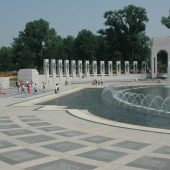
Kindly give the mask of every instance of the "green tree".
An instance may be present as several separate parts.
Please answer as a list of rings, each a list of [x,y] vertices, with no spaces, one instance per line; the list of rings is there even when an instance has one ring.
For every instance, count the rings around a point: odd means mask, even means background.
[[[2,47],[0,50],[0,71],[7,72],[5,71],[10,71],[14,70],[13,58],[14,58],[13,48],[9,47]]]
[[[66,59],[71,60],[75,59],[76,58],[75,55],[75,48],[74,44],[75,42],[75,38],[72,36],[67,36],[67,37],[63,39],[64,52],[65,54]]]
[[[58,51],[58,45],[60,45],[61,38],[58,36],[53,28],[49,28],[49,23],[43,19],[39,19],[31,22],[28,22],[25,27],[24,31],[19,32],[18,38],[14,38],[13,47],[15,51],[15,55],[16,57],[15,62],[17,66],[17,70],[18,69],[26,67],[32,67],[36,68],[40,71],[42,69],[43,63],[43,59],[46,58],[54,57]]]
[[[94,35],[91,31],[87,30],[81,30],[78,34],[74,44],[75,44],[75,51],[77,59],[84,60],[82,61],[89,60],[93,60],[97,58],[96,53],[97,46],[97,42],[96,35]]]
[[[170,10],[169,12],[169,16],[165,17],[162,17],[161,19],[161,23],[167,27],[169,30],[170,28]]]
[[[49,29],[49,30],[46,37],[45,42],[45,44],[43,50],[43,54],[45,58],[52,59],[64,59],[65,55],[64,54],[64,48],[62,38],[58,35],[57,34],[55,30],[56,29]]]
[[[143,57],[145,58],[148,57],[148,50],[145,49],[146,47],[149,48],[148,43],[149,39],[145,34],[146,22],[148,22],[148,19],[146,14],[146,10],[140,7],[137,7],[133,5],[128,6],[121,10],[109,11],[105,12],[104,17],[106,19],[105,24],[107,28],[104,30],[99,30],[99,33],[105,37],[106,45],[108,52],[113,58],[113,60],[131,60],[129,61],[135,60],[137,55],[138,57],[141,52],[142,52],[143,56],[140,55],[140,58]]]
[[[99,61],[106,60],[104,61],[109,60],[110,60],[108,52],[106,49],[106,47],[105,40],[103,36],[96,36],[95,38],[96,42],[96,46],[95,44],[96,48],[95,46],[96,52],[96,59]]]

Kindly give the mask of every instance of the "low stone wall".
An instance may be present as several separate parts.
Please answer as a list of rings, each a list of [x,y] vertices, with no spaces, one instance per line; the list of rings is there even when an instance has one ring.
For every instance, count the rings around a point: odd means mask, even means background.
[[[0,83],[2,87],[2,89],[8,89],[9,87],[9,77],[0,77]]]
[[[25,82],[28,80],[29,81],[35,82],[39,82],[39,74],[37,70],[35,69],[20,69],[18,72],[18,80],[20,81],[21,80]]]
[[[95,79],[97,80],[101,80],[102,78],[103,82],[109,82],[124,81],[130,81],[145,80],[147,78],[147,74],[130,74],[124,75],[126,74],[116,75],[116,74],[112,76],[105,75],[107,76],[101,76],[99,75],[96,77],[91,76],[87,78],[86,77],[84,78],[79,78],[77,77],[73,79],[74,78],[70,77],[69,80],[71,84],[78,83],[87,83],[91,82]]]
[[[96,75],[95,76],[91,74],[87,76],[82,74],[82,76],[77,75],[74,77],[70,76],[72,75],[67,76],[62,74],[61,78],[59,75],[55,75],[55,77],[52,77],[54,76],[47,74],[46,76],[45,74],[41,75],[34,69],[20,69],[18,73],[18,81],[23,80],[24,84],[27,81],[32,82],[37,84],[37,87],[42,88],[44,82],[46,83],[46,87],[53,88],[57,82],[58,83],[61,85],[67,85],[77,83],[91,83],[94,79],[99,80],[103,79],[103,82],[120,81],[129,81],[142,80],[147,78],[147,74],[115,74],[111,76],[103,74],[101,76],[100,74]]]

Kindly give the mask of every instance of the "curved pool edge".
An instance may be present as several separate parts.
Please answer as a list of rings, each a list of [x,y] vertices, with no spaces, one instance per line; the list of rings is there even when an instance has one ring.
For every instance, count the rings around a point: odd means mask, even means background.
[[[122,122],[118,122],[113,120],[109,120],[101,117],[96,116],[90,113],[86,110],[85,112],[85,110],[81,111],[77,109],[68,109],[69,114],[71,114],[71,115],[84,120],[92,122],[101,124],[106,125],[112,126],[120,128],[124,128],[128,129],[144,131],[158,133],[170,134],[170,130],[166,129],[155,128],[143,126],[136,125],[124,123]]]
[[[26,101],[22,101],[18,103],[13,103],[12,106],[16,106],[23,107],[27,106],[27,107],[31,106],[35,106],[38,107],[34,110],[42,111],[40,110],[46,111],[50,111],[65,110],[71,115],[80,119],[81,119],[92,122],[105,125],[121,128],[123,128],[135,130],[150,132],[159,133],[170,134],[170,130],[166,129],[155,128],[137,125],[129,124],[121,122],[118,122],[113,120],[109,120],[95,115],[91,113],[86,110],[71,109],[67,109],[64,107],[55,106],[47,105],[41,105],[40,103],[47,100],[60,97],[70,93],[73,92],[78,91],[88,87],[80,87],[72,89],[71,89],[64,91],[58,95],[51,94],[47,96],[43,96],[32,99]],[[122,87],[122,84],[119,86]],[[97,87],[92,87],[95,88],[99,88]],[[136,84],[135,85],[136,87]]]

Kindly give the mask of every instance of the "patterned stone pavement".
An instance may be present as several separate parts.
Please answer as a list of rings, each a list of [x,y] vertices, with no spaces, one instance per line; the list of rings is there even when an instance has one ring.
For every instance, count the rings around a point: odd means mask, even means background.
[[[21,107],[14,106],[11,104],[35,99],[40,97],[41,94],[36,96],[32,95],[23,98],[19,97],[16,99],[17,94],[6,97],[0,97],[0,170],[82,170],[160,170],[170,170],[170,134],[150,132],[130,129],[122,128],[100,124],[80,119],[69,114],[68,110],[59,108],[55,110],[40,110],[40,105],[30,106],[19,106]]]

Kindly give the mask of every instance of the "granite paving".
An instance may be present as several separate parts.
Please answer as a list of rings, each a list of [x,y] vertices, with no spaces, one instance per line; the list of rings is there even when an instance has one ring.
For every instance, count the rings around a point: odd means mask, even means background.
[[[78,95],[79,91],[83,88],[91,88],[91,84],[77,84],[68,86],[64,86],[59,94],[55,95],[50,90],[44,93],[42,92],[36,95],[30,94],[24,95],[12,93],[4,97],[0,97],[0,170],[85,170],[166,170],[170,170],[170,130],[149,129],[142,127],[138,129],[131,125],[119,126],[114,122],[110,123],[110,121],[96,116],[98,110],[93,106],[96,106],[95,102],[95,98],[101,96],[92,93],[92,89],[90,90],[91,98],[87,103],[78,103],[81,102],[86,102],[87,95]],[[49,105],[44,106],[36,103],[47,100],[54,100],[55,97],[57,102],[55,106]],[[71,102],[68,107],[63,105],[65,100]],[[122,83],[115,81],[114,86],[122,85]],[[141,84],[145,82],[130,82],[130,84]],[[102,85],[93,87],[94,88],[99,88],[101,92]],[[67,94],[73,94],[68,96],[71,98],[67,98]],[[83,104],[89,107],[83,108]],[[90,112],[95,110],[94,115]],[[121,125],[121,121],[117,123]],[[101,122],[108,122],[108,124]],[[77,113],[74,115],[71,113]],[[103,111],[102,109],[99,113]]]

